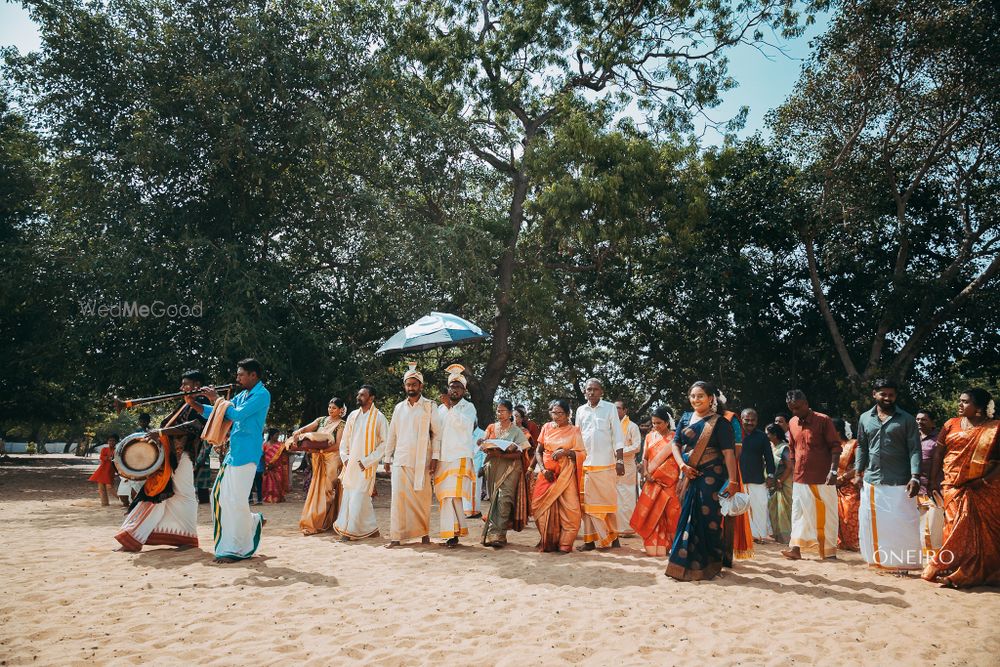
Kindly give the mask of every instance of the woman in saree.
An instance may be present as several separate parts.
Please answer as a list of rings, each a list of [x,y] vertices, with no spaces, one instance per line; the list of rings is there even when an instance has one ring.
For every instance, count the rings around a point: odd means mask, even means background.
[[[537,478],[532,497],[532,507],[535,521],[541,537],[538,550],[545,552],[567,553],[571,551],[582,521],[580,500],[578,470],[582,473],[582,464],[586,455],[581,430],[570,422],[570,408],[567,401],[558,399],[551,402],[549,408],[550,421],[543,426],[539,435],[536,456],[536,466],[540,473]]]
[[[263,477],[263,502],[268,503],[279,503],[285,501],[285,475],[287,468],[288,453],[284,443],[278,440],[279,429],[268,429],[268,437],[263,446],[263,456],[265,469]]]
[[[681,510],[666,570],[668,576],[683,581],[711,580],[722,569],[725,551],[719,495],[729,495],[738,482],[738,468],[735,456],[735,433],[732,423],[719,413],[718,390],[709,382],[697,381],[690,387],[688,397],[693,411],[684,413],[678,425],[672,444],[672,454],[683,476],[678,485],[678,492],[681,497]]]
[[[855,475],[855,454],[858,440],[849,438],[846,421],[834,417],[832,421],[842,444],[842,452],[839,459],[837,480],[838,506],[838,548],[851,551],[859,551],[859,522],[860,490],[853,482]]]
[[[793,483],[789,447],[784,430],[776,422],[765,427],[765,433],[771,444],[776,467],[774,484],[770,492],[768,504],[769,523],[774,540],[779,543],[788,545],[790,539],[791,523],[792,489]]]
[[[482,545],[500,549],[507,544],[506,532],[509,528],[519,533],[527,523],[528,511],[527,485],[525,472],[528,454],[527,449],[528,443],[525,432],[513,422],[513,406],[510,401],[500,400],[496,408],[497,421],[487,426],[484,437],[477,442],[481,449],[488,440],[508,441],[514,443],[504,448],[490,447],[484,449],[488,462],[486,480],[488,493],[491,500],[482,535]]]
[[[644,549],[649,556],[665,557],[672,543],[680,512],[680,502],[676,492],[680,471],[672,451],[673,432],[670,428],[672,418],[666,406],[660,405],[652,411],[652,428],[645,438],[643,460],[640,470],[640,477],[644,482],[629,524],[643,540]]]
[[[947,421],[939,433],[932,463],[930,480],[940,480],[939,489],[945,516],[943,545],[926,566],[922,576],[926,580],[953,587],[967,587],[983,585],[1000,585],[1000,450],[1000,420],[995,419],[993,402],[989,393],[982,388],[971,388],[962,393],[959,399],[959,416]]]
[[[533,515],[530,500],[532,496],[537,473],[535,466],[537,443],[535,438],[528,427],[528,418],[526,410],[523,406],[515,406],[514,411],[514,423],[523,431],[528,442],[526,470],[527,490],[527,495],[529,499],[529,508],[528,506],[529,518]]]
[[[338,514],[340,497],[339,489],[340,483],[339,476],[342,466],[339,449],[344,427],[343,416],[346,410],[344,400],[335,397],[328,403],[328,416],[319,418],[293,432],[290,439],[289,451],[306,451],[311,460],[312,476],[298,526],[305,536],[330,530]]]

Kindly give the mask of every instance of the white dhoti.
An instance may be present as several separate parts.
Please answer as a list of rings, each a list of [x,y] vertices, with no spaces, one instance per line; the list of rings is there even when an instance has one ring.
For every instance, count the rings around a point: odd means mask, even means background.
[[[143,545],[198,546],[197,523],[198,501],[194,485],[193,465],[187,453],[179,457],[178,465],[170,477],[174,495],[158,503],[139,501],[128,515],[115,537],[127,551],[140,551]]]
[[[349,460],[341,477],[342,487],[339,511],[333,527],[339,535],[352,539],[361,539],[369,537],[378,532],[376,517],[371,496],[375,481],[375,472],[374,467],[362,473],[355,460]]]
[[[880,568],[895,569],[921,569],[920,521],[916,498],[908,497],[905,485],[882,485],[865,482],[861,494],[859,514],[859,545],[862,556],[869,565]]]
[[[934,555],[941,549],[943,542],[943,530],[945,519],[943,508],[931,499],[925,496],[920,496],[918,505],[920,518],[920,543],[925,559]]]
[[[595,542],[597,547],[605,548],[609,546],[618,538],[617,525],[617,495],[615,486],[617,477],[614,465],[604,466],[584,467],[584,486],[582,497],[583,520],[581,526],[582,538],[586,543]]]
[[[753,539],[765,539],[768,535],[768,490],[766,484],[745,484],[746,489],[750,499],[750,508],[749,512],[750,520],[750,526]]]
[[[464,536],[469,534],[463,502],[471,500],[474,488],[475,476],[473,458],[461,458],[453,461],[440,461],[434,478],[435,492],[440,504],[440,537],[446,539]]]
[[[804,484],[793,482],[792,498],[790,546],[796,546],[801,549],[817,550],[821,558],[836,556],[839,524],[837,492],[835,485],[821,484]]]
[[[360,539],[372,536],[378,532],[376,517],[370,493],[366,488],[357,488],[349,489],[343,488],[339,512],[333,527],[338,534],[353,539]]]
[[[250,513],[248,497],[253,486],[257,466],[254,462],[238,466],[224,464],[218,474],[211,494],[214,529],[214,552],[216,557],[246,559],[253,556],[259,546],[263,517],[261,513]]]
[[[616,514],[617,526],[621,527],[620,535],[625,536],[635,535],[635,531],[631,528],[630,523],[637,501],[637,467],[633,453],[628,453],[625,457],[625,472],[623,476],[616,478],[617,510]]]
[[[429,475],[425,470],[422,490],[414,489],[415,479],[415,469],[411,467],[393,465],[391,469],[391,484],[392,488],[390,512],[390,541],[397,541],[428,536],[431,498],[431,485]]]

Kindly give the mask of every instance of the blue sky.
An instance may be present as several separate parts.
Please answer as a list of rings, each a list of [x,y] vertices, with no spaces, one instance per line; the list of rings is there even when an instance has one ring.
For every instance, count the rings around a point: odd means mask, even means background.
[[[713,119],[719,121],[733,117],[743,105],[750,108],[746,126],[739,136],[748,136],[763,128],[766,112],[782,103],[791,91],[797,78],[803,61],[809,54],[809,40],[822,32],[826,25],[826,19],[822,17],[801,37],[787,41],[773,35],[768,39],[783,48],[784,54],[770,48],[763,53],[751,47],[741,46],[729,52],[730,73],[739,83],[738,87],[724,95],[722,105],[709,113]],[[37,29],[20,5],[3,0],[0,6],[0,45],[6,46],[13,45],[22,51],[35,50],[40,44]],[[722,138],[710,132],[703,138],[703,143],[716,144]]]

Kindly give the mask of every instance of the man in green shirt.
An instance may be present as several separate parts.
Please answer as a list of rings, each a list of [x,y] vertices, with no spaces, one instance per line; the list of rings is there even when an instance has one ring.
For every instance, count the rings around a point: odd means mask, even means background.
[[[855,483],[863,486],[859,514],[859,541],[862,555],[871,566],[888,569],[920,569],[919,514],[915,498],[920,488],[921,449],[919,428],[914,417],[896,406],[897,386],[893,380],[877,379],[873,388],[874,407],[859,416],[855,466],[856,470]]]

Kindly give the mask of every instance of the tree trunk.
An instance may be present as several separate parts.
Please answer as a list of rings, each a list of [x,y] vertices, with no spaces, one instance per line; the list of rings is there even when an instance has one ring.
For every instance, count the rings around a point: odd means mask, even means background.
[[[528,179],[522,170],[513,176],[513,188],[509,220],[509,236],[506,247],[498,265],[498,282],[495,295],[496,311],[492,334],[490,355],[483,373],[479,378],[474,396],[474,401],[480,423],[486,424],[493,420],[494,412],[494,401],[497,390],[505,377],[511,354],[510,348],[512,291],[517,244],[523,222],[524,206],[528,189]]]

